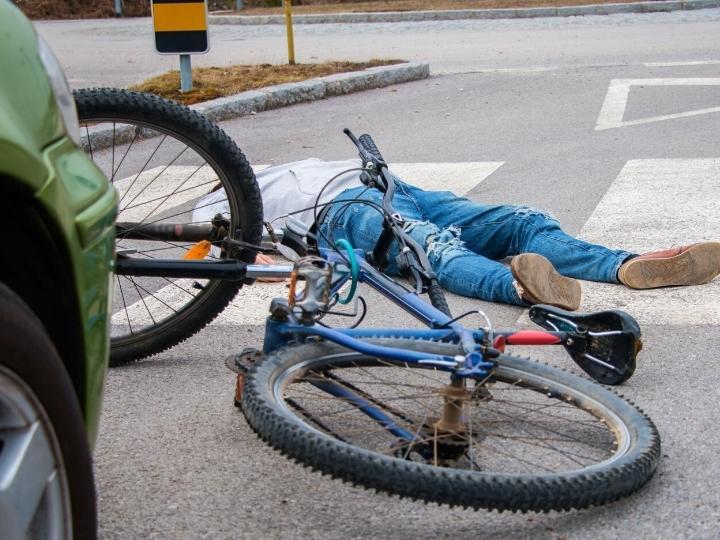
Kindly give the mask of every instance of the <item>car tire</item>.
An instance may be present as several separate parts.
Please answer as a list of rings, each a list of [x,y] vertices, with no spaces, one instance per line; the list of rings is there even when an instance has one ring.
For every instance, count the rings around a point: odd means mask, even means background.
[[[9,538],[95,538],[97,530],[96,499],[91,455],[84,423],[76,392],[61,360],[42,324],[24,302],[6,286],[0,283],[0,393],[0,521],[3,531],[0,536],[7,534]]]

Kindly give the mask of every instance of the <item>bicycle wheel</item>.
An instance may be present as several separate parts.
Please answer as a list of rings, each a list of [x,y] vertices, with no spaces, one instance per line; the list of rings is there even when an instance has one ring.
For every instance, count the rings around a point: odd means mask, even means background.
[[[223,234],[254,244],[259,244],[262,231],[262,202],[254,174],[242,152],[223,131],[200,114],[184,106],[152,95],[113,89],[76,90],[75,97],[82,130],[83,147],[113,183],[119,193],[118,236],[116,247],[119,257],[182,259],[198,241],[146,232],[149,226],[165,226],[166,231],[189,230],[188,225],[210,225],[222,227]],[[119,365],[158,353],[190,337],[214,319],[229,304],[243,283],[236,281],[175,279],[127,276],[116,276],[112,323],[110,365]],[[228,253],[214,245],[208,254],[201,251],[195,258],[226,258]],[[246,262],[254,261],[254,253],[248,249],[232,255]],[[144,231],[134,235],[127,231]]]
[[[324,341],[286,348],[260,362],[249,374],[243,391],[242,408],[250,425],[265,441],[288,456],[322,472],[365,487],[416,499],[466,507],[526,511],[565,510],[610,502],[638,490],[652,476],[660,456],[660,438],[653,424],[643,413],[607,389],[563,371],[525,359],[502,355],[491,375],[482,380],[468,381],[466,389],[448,386],[450,374],[433,368],[370,357]],[[461,352],[456,345],[417,340],[372,340],[386,346],[451,355]]]

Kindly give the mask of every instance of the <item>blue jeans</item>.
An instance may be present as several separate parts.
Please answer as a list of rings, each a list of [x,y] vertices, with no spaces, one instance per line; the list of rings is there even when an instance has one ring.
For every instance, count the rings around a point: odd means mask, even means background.
[[[393,201],[394,208],[406,221],[406,230],[412,238],[425,247],[432,267],[442,287],[454,293],[485,300],[525,306],[513,285],[513,277],[509,268],[498,261],[521,253],[538,253],[547,258],[560,274],[577,279],[618,283],[617,274],[620,265],[633,254],[581,241],[563,232],[557,220],[543,212],[529,207],[509,205],[481,205],[447,191],[426,191],[396,180],[397,189]],[[320,227],[320,232],[332,242],[344,237],[353,247],[369,251],[373,249],[382,229],[382,216],[376,207],[360,203],[341,203],[355,198],[381,204],[382,194],[377,190],[362,186],[342,192],[333,202]],[[398,248],[395,241],[390,254],[389,274],[397,272],[394,260]],[[319,244],[327,248],[327,241],[321,236]]]

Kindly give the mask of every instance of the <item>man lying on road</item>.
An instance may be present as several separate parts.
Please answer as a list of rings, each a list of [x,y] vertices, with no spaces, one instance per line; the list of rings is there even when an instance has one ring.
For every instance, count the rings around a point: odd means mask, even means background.
[[[577,279],[621,284],[634,289],[694,285],[708,283],[720,273],[720,242],[706,242],[641,254],[584,242],[565,233],[555,218],[540,210],[516,205],[483,205],[445,191],[424,191],[397,178],[393,206],[406,222],[405,228],[412,238],[425,247],[432,267],[443,287],[453,293],[485,300],[520,305],[544,303],[570,310],[578,309],[581,298],[581,286]],[[318,223],[320,246],[327,247],[327,239],[333,242],[341,238],[347,239],[353,247],[369,251],[373,249],[382,229],[383,218],[375,205],[381,203],[382,192],[367,187],[360,182],[361,164],[359,160],[327,162],[315,158],[271,167],[256,173],[263,199],[264,219],[278,227],[291,213],[310,227],[314,221],[314,206],[321,191],[320,204],[332,202]],[[273,262],[268,258],[259,254],[257,262]],[[509,268],[500,261],[512,256]],[[398,271],[391,262],[387,273]],[[360,203],[346,205],[351,199]],[[394,261],[395,249],[388,260]]]

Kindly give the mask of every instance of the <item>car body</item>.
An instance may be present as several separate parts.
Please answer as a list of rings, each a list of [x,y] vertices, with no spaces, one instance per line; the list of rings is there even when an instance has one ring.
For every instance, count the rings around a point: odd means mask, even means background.
[[[0,0],[0,112],[0,226],[4,240],[0,257],[0,279],[9,313],[30,311],[46,333],[72,386],[82,418],[82,429],[89,447],[93,446],[97,433],[109,347],[109,313],[111,298],[117,198],[115,190],[78,145],[79,133],[73,99],[58,63],[25,16],[9,0]],[[3,464],[9,460],[3,460],[3,427],[0,423],[0,521],[11,518],[12,508],[2,501],[11,493],[2,491]],[[50,392],[59,376],[53,378],[40,381],[41,392]],[[16,373],[8,373],[9,389],[17,379],[18,388],[26,388]],[[44,372],[42,359],[29,359],[36,364],[31,372]],[[62,447],[63,432],[56,431],[48,437],[56,437]],[[3,404],[3,386],[0,379],[0,411]],[[51,417],[44,428],[54,430]],[[26,403],[35,403],[28,394]],[[50,417],[58,413],[48,410]]]

